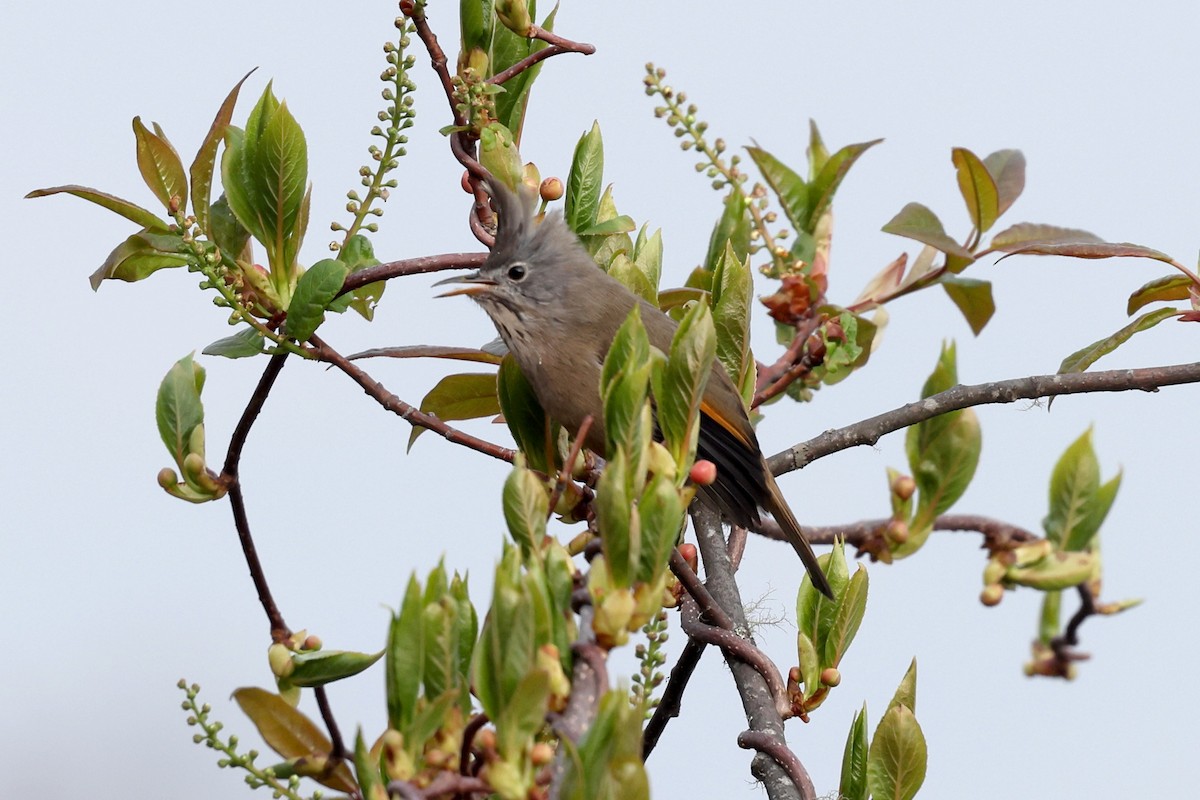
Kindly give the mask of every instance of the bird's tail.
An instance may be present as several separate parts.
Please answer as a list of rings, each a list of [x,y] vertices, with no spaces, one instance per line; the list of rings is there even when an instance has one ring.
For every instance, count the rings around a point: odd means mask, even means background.
[[[825,596],[833,599],[832,589],[818,563],[816,554],[803,534],[797,521],[769,470],[766,475],[768,494],[764,509],[772,515],[801,559],[814,585]]]

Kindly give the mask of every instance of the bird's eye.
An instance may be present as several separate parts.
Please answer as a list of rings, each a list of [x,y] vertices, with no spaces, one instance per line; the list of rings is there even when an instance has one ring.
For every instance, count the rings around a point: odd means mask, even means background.
[[[517,281],[521,281],[526,277],[527,271],[526,265],[518,262],[511,265],[507,271],[507,276],[510,280]]]

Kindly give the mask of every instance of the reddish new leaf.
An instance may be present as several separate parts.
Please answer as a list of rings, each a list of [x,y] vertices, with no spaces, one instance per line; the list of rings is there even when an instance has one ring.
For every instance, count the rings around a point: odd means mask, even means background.
[[[974,260],[974,256],[946,233],[938,217],[927,207],[918,203],[910,202],[902,208],[898,214],[882,228],[883,231],[925,243],[946,254],[959,257],[968,261]]]
[[[983,162],[995,183],[998,195],[998,203],[997,216],[1001,216],[1008,210],[1024,190],[1026,160],[1020,150],[1010,149],[997,151],[986,157]]]
[[[1171,317],[1180,316],[1182,312],[1174,308],[1163,308],[1144,314],[1114,333],[1075,352],[1062,361],[1057,374],[1083,372],[1101,357],[1113,351],[1136,333],[1146,330]]]
[[[208,224],[212,183],[217,147],[224,138],[225,131],[230,122],[241,86],[254,70],[250,70],[231,90],[219,108],[215,118],[191,165],[189,172],[191,184],[193,210],[199,227],[208,234]]]
[[[307,716],[291,706],[278,695],[256,687],[244,687],[233,692],[233,698],[252,721],[267,744],[280,755],[286,758],[322,759],[328,757],[332,749],[330,741]],[[319,783],[333,789],[347,793],[356,791],[357,786],[346,764],[342,762],[326,777],[313,776]]]
[[[1152,302],[1165,301],[1174,301],[1188,299],[1193,288],[1191,280],[1185,275],[1171,274],[1148,282],[1131,294],[1127,304],[1127,314],[1131,315],[1139,309]]]
[[[70,194],[92,202],[118,214],[148,229],[164,232],[169,230],[168,223],[160,219],[152,212],[138,205],[115,196],[92,188],[78,185],[63,185],[30,191],[25,197],[29,199],[48,196],[60,193]]]

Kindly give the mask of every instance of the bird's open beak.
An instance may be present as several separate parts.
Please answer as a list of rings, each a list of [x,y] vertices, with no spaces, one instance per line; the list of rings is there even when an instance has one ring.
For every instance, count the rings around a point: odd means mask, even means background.
[[[476,272],[463,276],[455,276],[438,281],[432,286],[441,286],[451,284],[467,284],[458,288],[437,295],[438,298],[457,296],[461,295],[474,296],[487,292],[490,288],[497,285],[495,281],[482,276],[480,272]]]

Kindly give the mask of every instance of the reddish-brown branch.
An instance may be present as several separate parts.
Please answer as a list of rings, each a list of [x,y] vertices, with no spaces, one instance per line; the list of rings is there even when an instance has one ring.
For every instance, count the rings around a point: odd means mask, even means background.
[[[411,275],[450,270],[479,268],[487,258],[488,253],[451,253],[400,260],[384,263],[357,271],[348,275],[338,295],[346,294],[370,283]]]
[[[873,445],[884,435],[949,412],[978,405],[1008,403],[1020,400],[1080,393],[1127,391],[1131,390],[1154,391],[1164,386],[1200,382],[1200,363],[1071,374],[1034,376],[969,386],[960,385],[926,398],[842,428],[830,430],[770,458],[768,463],[776,476],[801,468],[818,459],[855,446]]]
[[[239,472],[241,455],[250,431],[262,408],[287,358],[287,352],[282,352],[271,357],[232,435],[221,475],[219,479],[227,488],[236,529],[245,560],[261,604],[269,622],[272,640],[278,642],[288,638],[290,632],[272,596],[251,532],[240,482]]]
[[[330,773],[341,760],[345,758],[346,752],[345,746],[328,700],[325,686],[319,686],[314,689],[314,693],[320,713],[327,729],[332,746],[329,757],[330,763],[329,767]]]
[[[464,728],[460,757],[459,772],[463,775],[471,775],[470,758],[475,736],[489,721],[488,716],[482,712],[473,716]]]
[[[696,603],[702,617],[706,623],[728,630],[733,628],[733,621],[721,606],[712,596],[676,547],[671,551],[669,566],[673,573]]]
[[[1087,659],[1087,655],[1076,652],[1074,648],[1079,644],[1078,631],[1085,620],[1098,613],[1093,594],[1087,583],[1078,584],[1077,589],[1080,599],[1080,607],[1068,622],[1063,634],[1053,639],[1049,644],[1061,668],[1061,675],[1068,675],[1071,662]]]
[[[584,441],[594,421],[592,415],[587,415],[580,425],[573,442],[567,458],[557,476],[549,501],[548,515],[552,516],[566,486],[571,479],[571,471],[582,450]]]
[[[595,54],[596,49],[594,45],[574,42],[558,36],[552,32],[533,26],[530,32],[530,36],[547,42],[548,46],[534,52],[497,74],[488,79],[488,83],[502,84],[543,60],[564,53],[579,53],[585,55]]]
[[[643,734],[643,746],[642,755],[643,761],[647,760],[657,744],[668,722],[680,714],[683,695],[694,671],[707,647],[704,642],[689,638],[670,674],[659,703],[647,724]]]
[[[755,408],[785,391],[790,384],[813,369],[814,361],[807,352],[807,343],[823,322],[820,318],[812,318],[804,323],[797,332],[785,353],[773,365],[760,367],[756,381],[755,393],[750,406]]]
[[[427,414],[408,404],[390,392],[368,374],[331,347],[318,336],[313,336],[309,341],[318,360],[334,365],[361,386],[364,391],[386,409],[396,414],[412,424],[425,428],[439,434],[449,442],[462,445],[497,459],[512,462],[516,451],[470,435],[449,426],[434,416]]]
[[[810,777],[797,756],[786,744],[760,731],[748,730],[739,734],[737,741],[739,746],[745,749],[752,749],[768,755],[786,771],[798,789],[803,800],[816,800],[817,795]]]

